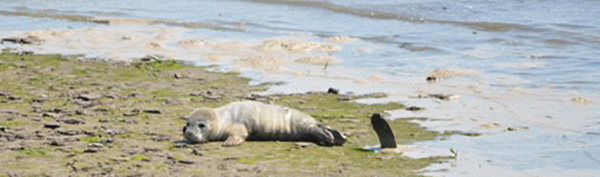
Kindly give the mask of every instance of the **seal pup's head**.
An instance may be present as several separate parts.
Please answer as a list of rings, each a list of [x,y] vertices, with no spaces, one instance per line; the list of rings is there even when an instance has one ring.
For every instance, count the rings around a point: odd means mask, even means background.
[[[215,127],[217,122],[217,116],[213,109],[205,108],[195,109],[187,118],[187,122],[183,129],[183,134],[186,140],[190,143],[204,143],[208,142],[208,135],[211,129]]]

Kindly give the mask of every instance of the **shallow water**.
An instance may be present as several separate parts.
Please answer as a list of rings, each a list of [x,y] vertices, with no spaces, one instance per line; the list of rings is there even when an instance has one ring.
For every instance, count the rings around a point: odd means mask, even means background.
[[[206,1],[185,0],[153,1],[28,0],[18,1],[0,0],[0,37],[24,35],[31,31],[47,40],[47,45],[35,46],[0,45],[45,53],[86,54],[90,56],[125,60],[150,54],[156,54],[193,61],[203,65],[215,63],[252,77],[257,81],[287,81],[287,85],[272,88],[271,92],[295,92],[326,89],[330,87],[340,88],[344,91],[365,92],[383,91],[391,95],[390,100],[428,108],[422,113],[400,112],[394,117],[413,117],[418,116],[450,120],[423,124],[435,130],[461,130],[487,133],[482,137],[452,138],[448,140],[423,143],[421,148],[446,152],[450,147],[465,153],[471,160],[460,159],[446,172],[431,174],[438,176],[476,176],[482,173],[462,173],[473,163],[492,159],[490,166],[504,170],[509,169],[519,176],[530,174],[542,175],[567,169],[581,172],[581,176],[589,176],[600,169],[597,132],[600,132],[600,113],[596,103],[600,96],[597,91],[600,87],[600,17],[600,1],[586,0],[552,0],[520,1],[462,0],[458,1],[422,0],[395,1],[387,0],[366,1],[320,0],[250,0]],[[261,51],[256,48],[274,39],[298,46],[304,51]],[[462,96],[459,101],[444,101],[412,98],[422,92],[433,93],[452,93]],[[437,69],[445,69],[468,74],[455,74],[436,84],[425,83],[425,78]],[[322,61],[310,64],[293,61],[302,57],[334,57],[339,64],[330,63],[325,71]],[[507,133],[506,127],[527,126],[529,130]],[[571,100],[576,97],[590,98],[592,103],[579,104]],[[192,47],[180,44],[191,39],[202,39],[202,44],[194,43]],[[328,37],[348,36],[358,40],[336,41]],[[501,128],[489,130],[480,126],[496,122]],[[562,136],[574,137],[577,141],[563,140]],[[329,44],[341,50],[326,50]],[[524,153],[519,149],[530,149],[533,153]],[[517,163],[510,157],[521,157]]]

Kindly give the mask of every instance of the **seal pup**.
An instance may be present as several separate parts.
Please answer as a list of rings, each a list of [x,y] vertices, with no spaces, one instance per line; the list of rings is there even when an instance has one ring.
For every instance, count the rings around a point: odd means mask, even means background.
[[[218,108],[200,108],[195,110],[186,117],[187,122],[183,129],[183,134],[186,140],[191,143],[205,143],[209,141],[225,141],[222,146],[236,146],[241,144],[247,140],[265,141],[269,140],[288,141],[310,141],[322,146],[332,146],[336,145],[340,146],[345,143],[346,139],[340,132],[318,122],[310,116],[297,110],[277,105],[270,105],[259,102],[249,101],[244,101],[240,102],[233,102]]]

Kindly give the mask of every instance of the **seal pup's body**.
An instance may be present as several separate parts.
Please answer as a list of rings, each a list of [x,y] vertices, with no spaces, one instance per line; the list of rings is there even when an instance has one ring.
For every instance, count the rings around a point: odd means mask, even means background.
[[[234,102],[218,108],[213,109],[209,108],[202,108],[194,110],[187,118],[187,123],[183,130],[184,136],[189,143],[203,143],[209,141],[225,141],[223,146],[232,146],[239,145],[247,140],[268,140],[291,141],[310,141],[325,146],[341,145],[345,142],[345,138],[337,131],[320,124],[312,117],[300,111],[282,106],[272,105],[251,101],[245,101],[241,102]]]

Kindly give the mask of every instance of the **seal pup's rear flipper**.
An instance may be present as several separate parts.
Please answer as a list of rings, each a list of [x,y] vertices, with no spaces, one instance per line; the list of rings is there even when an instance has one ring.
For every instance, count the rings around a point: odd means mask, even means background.
[[[390,148],[397,148],[397,146],[393,132],[386,120],[381,117],[381,115],[376,113],[372,115],[371,120],[372,125],[378,136],[381,144],[381,149]]]
[[[347,140],[345,136],[338,131],[333,129],[328,128],[327,130],[334,136],[334,145],[337,146],[342,146],[346,141]]]

